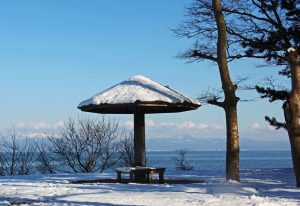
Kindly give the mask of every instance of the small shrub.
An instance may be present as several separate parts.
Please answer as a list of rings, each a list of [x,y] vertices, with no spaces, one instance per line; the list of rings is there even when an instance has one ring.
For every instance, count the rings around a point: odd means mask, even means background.
[[[173,159],[175,163],[176,168],[179,170],[184,170],[186,171],[194,169],[192,168],[194,167],[190,165],[186,159],[187,150],[181,150],[178,152],[178,156],[173,158]]]

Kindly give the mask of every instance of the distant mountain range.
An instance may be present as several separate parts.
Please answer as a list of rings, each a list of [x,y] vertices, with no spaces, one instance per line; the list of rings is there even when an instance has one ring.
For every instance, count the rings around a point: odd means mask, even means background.
[[[147,151],[161,151],[180,150],[185,149],[189,150],[208,151],[226,151],[226,138],[198,138],[186,135],[186,136],[177,137],[161,138],[156,138],[146,137],[146,147]],[[247,138],[240,138],[240,150],[243,151],[285,151],[290,150],[290,145],[288,139],[284,140],[268,140],[260,139],[262,140]],[[48,141],[47,138],[39,137],[41,138],[35,138],[35,141],[39,142],[40,141]]]
[[[192,150],[215,151],[226,151],[226,138],[198,138],[187,136],[184,137],[159,138],[146,138],[146,144],[147,150],[179,150],[183,149]],[[290,150],[289,140],[275,140],[271,141],[263,140],[259,140],[248,138],[240,138],[240,150],[265,150],[269,151],[280,150],[280,151],[285,150]]]

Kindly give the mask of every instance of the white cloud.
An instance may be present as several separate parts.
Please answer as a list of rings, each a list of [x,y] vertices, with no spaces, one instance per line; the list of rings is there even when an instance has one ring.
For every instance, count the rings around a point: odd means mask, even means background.
[[[23,137],[34,138],[41,138],[56,137],[54,138],[61,137],[57,134],[41,133],[37,133],[32,132],[28,133],[22,134]]]
[[[277,130],[273,127],[267,124],[268,123],[260,124],[256,122],[252,124],[251,124],[249,128],[250,129],[240,129],[240,137],[245,137],[253,139],[266,140],[271,140],[269,141],[278,140],[286,140],[287,136],[288,136],[286,131],[283,129]]]
[[[181,123],[183,124],[178,124],[176,125],[180,128],[187,129],[191,129],[196,128],[196,124],[194,122],[188,121],[186,122]]]
[[[171,122],[160,122],[160,124],[159,125],[163,127],[174,127],[177,125],[175,123]]]
[[[200,129],[204,129],[209,128],[209,125],[202,123],[201,123],[197,125],[197,128]],[[212,126],[211,128],[213,128]]]
[[[18,128],[25,128],[37,130],[46,129],[58,129],[63,127],[64,125],[64,121],[61,120],[53,124],[52,125],[43,121],[38,122],[28,123],[27,124],[22,122],[23,123],[19,123],[15,126]]]
[[[267,126],[268,130],[272,131],[276,131],[275,127],[274,127],[270,125]]]
[[[191,121],[176,122],[172,121],[156,121],[152,119],[146,119],[146,133],[147,138],[164,138],[185,136],[189,136],[197,138],[225,138],[226,136],[225,125],[213,124],[209,124],[201,122]],[[239,134],[241,138],[261,139],[268,140],[282,140],[287,138],[287,134],[285,130],[276,130],[272,127],[266,124],[260,124],[255,122],[247,128],[239,127]],[[133,121],[128,121],[123,124],[124,126],[131,129],[133,128]]]
[[[226,138],[226,129],[225,125],[216,124],[210,124],[202,122],[192,121],[184,121],[180,122],[170,121],[158,121],[151,119],[146,119],[146,134],[147,138],[163,138],[180,137],[184,137],[188,136],[196,138]],[[287,136],[287,132],[283,129],[279,130],[276,130],[272,127],[266,123],[264,124],[256,122],[247,127],[243,127],[241,124],[239,130],[239,135],[241,139],[246,138],[264,140],[286,140]],[[130,129],[132,129],[134,125],[133,121],[127,121],[122,125]]]
[[[224,128],[220,125],[218,124],[216,124],[211,126],[215,129],[219,129],[219,130]]]
[[[145,122],[146,126],[152,127],[156,126],[155,122],[153,120],[149,119],[150,120],[145,120]]]
[[[249,127],[253,130],[257,130],[262,128],[260,124],[255,122],[256,123],[254,123]]]
[[[222,126],[215,124],[209,125],[205,123],[190,121],[177,122],[169,121],[170,122],[162,121],[163,122],[153,120],[151,119],[147,119],[145,120],[147,136],[152,137],[160,137],[181,136],[188,135],[196,137],[203,136],[203,137],[208,134],[216,133],[216,136],[220,137],[222,132],[224,132]],[[134,123],[130,120],[123,123],[124,126],[130,129],[134,127]]]
[[[22,128],[26,127],[26,124],[24,123],[19,123],[15,126],[18,128]]]
[[[129,128],[133,128],[134,124],[132,120],[128,120],[130,121],[127,121],[123,124],[124,126]]]
[[[45,138],[49,136],[48,134],[44,133],[35,133],[31,132],[27,134],[23,134],[24,137],[33,138]]]
[[[187,122],[180,123],[176,125],[178,128],[189,129],[196,129],[200,130],[209,128],[210,127],[206,124],[202,123],[197,123],[190,121],[185,121]]]
[[[61,120],[57,122],[52,126],[55,128],[61,128],[65,126],[63,125],[65,125],[63,120]]]
[[[37,122],[36,123],[32,123],[32,124],[28,126],[31,127],[34,129],[46,129],[51,128],[51,125],[44,122]]]
[[[196,129],[200,130],[210,128],[216,129],[220,129],[222,128],[221,126],[216,124],[212,126],[210,126],[204,123],[199,123],[190,121],[180,122],[182,123],[168,122],[157,122],[153,120],[149,119],[147,120],[145,120],[146,127],[159,127],[163,128],[166,127],[171,128],[188,129]],[[131,120],[127,121],[123,124],[126,127],[132,127],[134,126],[134,122]]]
[[[153,127],[157,126],[155,122],[153,120],[149,119],[150,120],[146,119],[145,121],[146,127]],[[131,128],[135,127],[134,126],[134,122],[131,120],[126,121],[123,125],[126,127]]]

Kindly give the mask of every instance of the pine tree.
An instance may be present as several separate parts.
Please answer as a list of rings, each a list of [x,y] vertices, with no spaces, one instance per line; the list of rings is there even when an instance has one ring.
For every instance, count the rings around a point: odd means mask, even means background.
[[[269,123],[277,128],[285,128],[288,132],[291,148],[293,163],[297,186],[300,187],[300,126],[299,122],[300,112],[300,62],[299,58],[300,54],[300,0],[227,0],[221,2],[226,22],[227,44],[227,61],[231,61],[243,58],[254,58],[263,60],[269,65],[274,65],[283,69],[278,73],[291,79],[291,90],[279,89],[270,82],[269,86],[256,86],[257,91],[260,93],[262,98],[268,98],[270,102],[281,100],[283,102],[283,109],[285,118],[285,122],[278,122],[275,117],[265,117]],[[193,60],[209,60],[216,61],[216,49],[217,30],[213,15],[213,8],[209,0],[194,0],[192,5],[188,7],[187,20],[175,31],[179,36],[196,39],[193,48],[185,52],[180,56]],[[220,97],[215,95],[208,95],[210,98],[208,102],[217,105],[219,104]]]
[[[242,47],[245,49],[244,54],[245,57],[262,57],[268,64],[284,65],[284,68],[278,73],[291,79],[291,91],[279,89],[270,84],[266,87],[256,86],[257,93],[260,93],[262,98],[268,98],[270,102],[280,100],[284,101],[282,108],[284,112],[285,122],[278,122],[275,117],[270,117],[266,116],[265,118],[270,124],[278,129],[283,128],[287,130],[289,137],[297,188],[300,187],[300,98],[300,12],[300,2],[296,0],[284,0],[280,1],[272,0],[258,0],[252,2],[248,9],[244,8],[246,12],[243,14],[234,9],[228,9],[229,14],[237,15],[241,19],[239,25],[230,30],[232,35],[240,38]]]

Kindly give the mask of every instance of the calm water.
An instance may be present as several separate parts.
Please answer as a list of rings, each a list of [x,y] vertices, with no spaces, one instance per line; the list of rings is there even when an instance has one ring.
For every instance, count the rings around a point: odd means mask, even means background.
[[[291,168],[292,164],[290,151],[241,151],[240,154],[240,168],[243,169],[268,168]],[[216,171],[225,170],[225,151],[188,151],[186,158],[189,164],[194,167],[194,171],[198,171],[209,170]],[[166,167],[168,171],[176,171],[174,160],[171,159],[178,156],[178,151],[152,151],[147,153],[147,164],[150,166],[159,166]]]

